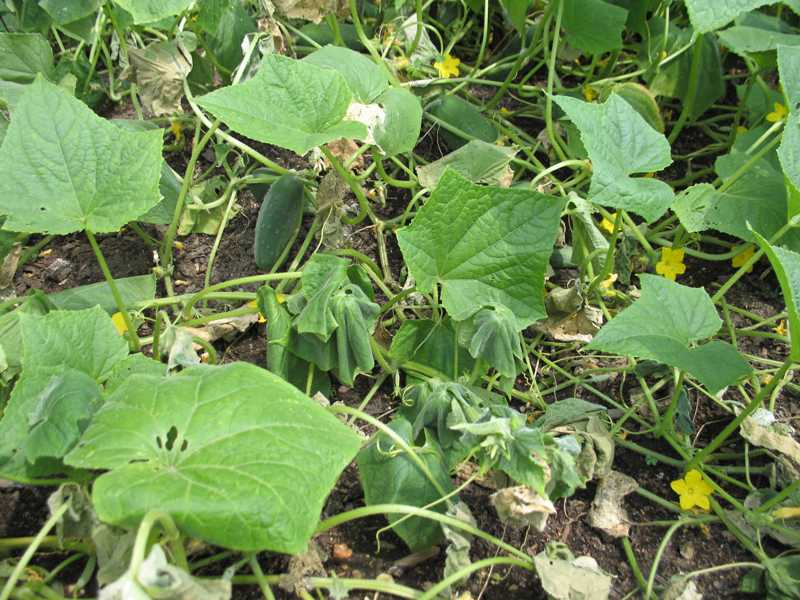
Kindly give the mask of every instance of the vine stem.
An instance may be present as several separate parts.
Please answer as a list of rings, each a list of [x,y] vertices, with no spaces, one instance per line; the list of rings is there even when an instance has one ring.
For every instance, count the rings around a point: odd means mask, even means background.
[[[692,112],[695,102],[699,80],[698,73],[702,57],[703,41],[703,34],[699,34],[694,44],[687,91],[686,98],[677,122],[673,127],[668,138],[670,145],[672,145],[682,131]]]
[[[568,159],[561,147],[560,140],[556,134],[554,126],[552,113],[554,108],[552,107],[553,101],[552,97],[554,87],[556,64],[556,58],[559,42],[564,0],[558,0],[558,8],[556,12],[553,42],[551,48],[548,66],[547,92],[545,100],[545,114],[546,128],[548,136],[555,151],[561,162]]]
[[[177,543],[171,544],[178,566],[188,571],[188,562],[181,541],[180,533],[169,514],[159,511],[150,511],[145,515],[140,524],[135,540],[128,572],[136,581],[139,569],[144,561],[151,532],[156,523],[160,524],[168,536],[169,540]]]
[[[447,576],[420,596],[418,600],[432,600],[450,587],[450,586],[467,577],[472,573],[481,569],[497,565],[506,565],[517,566],[529,570],[533,570],[533,566],[529,560],[525,561],[515,558],[509,557],[494,557],[480,560],[472,563]]]
[[[130,348],[132,352],[139,352],[141,344],[129,314],[126,308],[116,282],[113,277],[103,254],[93,233],[88,228],[85,232],[105,279],[110,289],[118,311],[122,316],[129,335],[128,338]]]
[[[371,516],[391,514],[408,514],[432,520],[457,529],[464,531],[491,543],[515,557],[530,562],[532,558],[524,552],[475,526],[450,516],[412,506],[399,504],[377,504],[358,508],[338,514],[323,521],[318,525],[316,533],[322,533],[334,527],[350,521]]]
[[[644,591],[644,600],[650,600],[652,593],[658,567],[665,550],[675,532],[685,523],[681,520],[676,522],[667,530],[657,550],[648,578],[646,587]]]
[[[0,600],[8,600],[12,593],[17,582],[32,558],[47,535],[50,531],[58,522],[70,507],[70,502],[67,501],[53,513],[53,514],[46,522],[21,557],[8,579],[0,594]]]

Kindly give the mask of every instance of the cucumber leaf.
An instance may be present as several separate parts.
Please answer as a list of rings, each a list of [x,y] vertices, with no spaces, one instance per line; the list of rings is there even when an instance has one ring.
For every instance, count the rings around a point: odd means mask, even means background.
[[[299,333],[308,333],[316,335],[324,341],[328,339],[338,325],[331,306],[332,297],[334,293],[349,282],[347,271],[349,264],[347,260],[330,254],[316,254],[304,266],[301,281],[301,292],[289,301],[289,309],[300,308],[293,311],[297,313],[293,323]],[[296,303],[301,305],[296,308]]]
[[[135,24],[153,23],[164,18],[177,15],[184,11],[192,4],[193,0],[114,0],[114,3],[118,5],[133,16]]]
[[[669,144],[664,135],[654,130],[631,105],[616,94],[612,94],[604,104],[589,103],[568,96],[556,96],[554,99],[580,131],[582,141],[592,162],[593,174],[588,198],[599,204],[636,212],[650,222],[662,216],[672,203],[674,196],[671,186],[654,178],[632,178],[633,174],[659,171],[672,163]]]
[[[524,357],[520,341],[520,336],[516,328],[516,320],[514,315],[507,307],[500,305],[483,308],[477,312],[468,320],[460,324],[458,333],[460,343],[468,349],[471,356],[475,359],[481,359],[493,367],[503,376],[509,378],[515,377],[518,371],[517,360],[522,361]]]
[[[239,133],[259,141],[280,146],[302,155],[317,146],[341,138],[366,139],[368,130],[362,123],[346,120],[346,114],[352,100],[352,93],[345,79],[339,72],[307,62],[272,54],[265,58],[255,76],[244,83],[219,89],[199,98],[197,103]]]
[[[345,47],[327,45],[306,56],[302,61],[327,69],[338,71],[344,78],[353,94],[354,100],[365,105],[374,102],[389,86],[389,79],[388,72],[367,56]]]
[[[355,375],[360,372],[369,373],[375,365],[370,343],[371,335],[375,328],[380,307],[369,299],[362,289],[355,284],[347,284],[334,294],[331,301],[331,311],[337,324],[336,333],[337,364],[336,375],[344,385],[352,386]]]
[[[694,29],[700,33],[706,33],[727,25],[741,14],[766,5],[775,4],[777,0],[685,0],[691,23]]]
[[[697,378],[712,394],[748,375],[753,370],[734,347],[727,343],[715,340],[699,346],[694,344],[712,336],[721,328],[722,323],[707,292],[701,288],[690,288],[655,275],[641,274],[641,297],[605,325],[586,348],[657,361],[683,370]]]
[[[754,231],[754,238],[769,259],[779,281],[785,300],[789,323],[789,330],[791,342],[791,356],[794,361],[800,362],[800,253],[777,246],[773,246],[762,236]]]
[[[516,148],[499,146],[476,139],[439,159],[426,165],[417,167],[417,172],[420,184],[428,188],[434,188],[447,168],[453,169],[472,182],[501,186],[510,183],[513,174],[509,166],[511,160],[517,152]]]
[[[31,83],[39,72],[47,77],[51,77],[53,69],[53,52],[46,38],[38,33],[0,33],[0,79],[21,84]]]
[[[564,3],[562,22],[566,35],[567,42],[584,52],[591,54],[600,54],[622,48],[622,35],[628,16],[628,10],[604,0],[572,0]],[[591,18],[586,17],[591,14]]]
[[[98,306],[111,315],[118,310],[110,288],[107,282],[99,282],[69,289],[48,295],[49,300],[60,310],[79,310]],[[122,278],[116,278],[115,281],[125,306],[130,308],[139,303],[155,299],[156,285],[154,274],[145,275]]]
[[[0,213],[8,215],[3,228],[13,231],[59,234],[66,234],[86,229],[97,233],[118,231],[123,225],[145,213],[160,201],[158,187],[161,171],[162,132],[158,130],[139,132],[123,130],[96,115],[84,104],[39,75],[26,91],[14,113],[0,152]]]
[[[424,319],[405,320],[391,341],[390,356],[400,364],[412,361],[434,369],[453,380],[473,369],[474,361],[465,348],[459,346],[453,322],[448,317],[440,321]]]
[[[315,529],[325,500],[341,472],[361,446],[359,437],[323,408],[276,375],[247,363],[235,363],[218,367],[198,366],[168,378],[137,375],[125,381],[101,408],[66,462],[76,467],[109,470],[93,483],[93,502],[100,519],[115,524],[132,527],[149,511],[157,508],[170,514],[186,534],[224,547],[244,551],[304,552]]]
[[[474,185],[450,168],[443,175],[428,201],[417,213],[412,224],[398,231],[398,241],[410,273],[421,292],[432,292],[434,285],[442,285],[442,303],[455,320],[465,320],[484,306],[503,304],[515,314],[518,330],[546,316],[543,300],[545,271],[559,227],[564,200],[523,189],[507,189]]]
[[[390,503],[423,507],[439,499],[441,495],[433,484],[420,469],[404,452],[400,451],[386,434],[381,434],[358,454],[357,463],[367,505]],[[388,519],[394,530],[412,551],[424,550],[438,543],[443,537],[441,526],[436,522],[418,517],[407,518],[395,525],[404,515],[390,515]],[[441,488],[447,493],[454,489],[446,469],[440,448],[432,436],[426,434],[424,447],[418,449],[418,455],[425,464]],[[411,423],[403,418],[395,418],[388,426],[413,448]],[[443,502],[433,506],[432,510],[444,513],[447,503]]]

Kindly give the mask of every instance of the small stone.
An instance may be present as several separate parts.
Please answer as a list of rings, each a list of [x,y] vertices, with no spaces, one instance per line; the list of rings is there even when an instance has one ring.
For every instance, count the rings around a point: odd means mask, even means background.
[[[333,558],[338,561],[347,561],[352,557],[353,553],[352,549],[350,549],[348,545],[343,543],[339,543],[333,545]]]
[[[72,264],[68,261],[60,257],[53,260],[44,270],[44,275],[46,279],[55,282],[60,282],[65,280],[71,274],[72,268]]]

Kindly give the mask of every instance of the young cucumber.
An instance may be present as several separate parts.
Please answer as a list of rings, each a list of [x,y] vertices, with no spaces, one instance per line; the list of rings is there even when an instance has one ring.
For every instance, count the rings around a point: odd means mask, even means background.
[[[493,143],[499,135],[494,125],[486,118],[480,112],[475,106],[455,96],[445,96],[432,102],[428,109],[430,114],[476,139],[482,140],[488,143]],[[442,127],[440,134],[449,148],[454,150],[466,144],[468,141]]]
[[[303,195],[303,184],[298,178],[290,174],[285,174],[275,181],[269,189],[260,208],[256,225],[254,248],[255,261],[260,270],[270,270],[283,253],[287,246],[293,242],[297,235],[302,217],[304,200]]]

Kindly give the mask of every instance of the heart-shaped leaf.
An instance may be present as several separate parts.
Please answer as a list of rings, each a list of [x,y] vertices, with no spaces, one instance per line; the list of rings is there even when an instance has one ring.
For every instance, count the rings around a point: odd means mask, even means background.
[[[589,198],[596,203],[635,212],[650,222],[660,217],[668,209],[674,198],[672,188],[664,182],[654,179],[641,177],[635,178],[630,175],[659,171],[672,163],[669,144],[664,135],[654,130],[632,106],[616,94],[612,94],[604,104],[589,103],[567,96],[558,96],[554,99],[580,131],[582,140],[591,161],[593,173],[589,194]]]
[[[303,552],[316,527],[324,501],[339,475],[360,447],[359,437],[322,407],[276,375],[244,362],[218,367],[199,366],[167,378],[139,375],[128,378],[108,399],[65,462],[76,467],[110,470],[94,481],[93,502],[101,520],[132,527],[150,510],[159,509],[169,513],[187,534],[221,546],[244,551],[270,550],[287,553]]]
[[[259,141],[284,147],[298,154],[304,154],[314,147],[341,138],[366,139],[368,130],[362,123],[346,120],[347,111],[352,101],[352,93],[344,77],[335,70],[318,66],[311,62],[299,61],[279,55],[272,54],[265,58],[255,76],[244,83],[219,89],[198,99],[198,104],[216,116],[238,133]]]
[[[484,306],[502,304],[514,312],[519,330],[546,316],[543,302],[545,269],[557,234],[564,201],[529,190],[488,187],[473,184],[452,169],[447,169],[427,203],[418,211],[411,226],[401,229],[397,234],[402,253],[420,291],[431,292],[435,284],[442,285],[442,303],[455,320],[464,320]]]
[[[138,132],[121,129],[96,115],[84,104],[39,75],[25,92],[12,116],[11,123],[0,151],[0,214],[8,215],[3,226],[6,230],[35,233],[66,234],[87,229],[96,233],[117,231],[124,225],[145,213],[160,201],[158,188],[161,171],[162,134],[160,130]]]
[[[748,375],[753,370],[732,345],[716,340],[695,347],[696,342],[713,336],[722,325],[713,303],[704,289],[687,287],[655,275],[641,274],[641,297],[605,325],[586,348],[657,361],[683,370],[691,374],[714,393]]]

